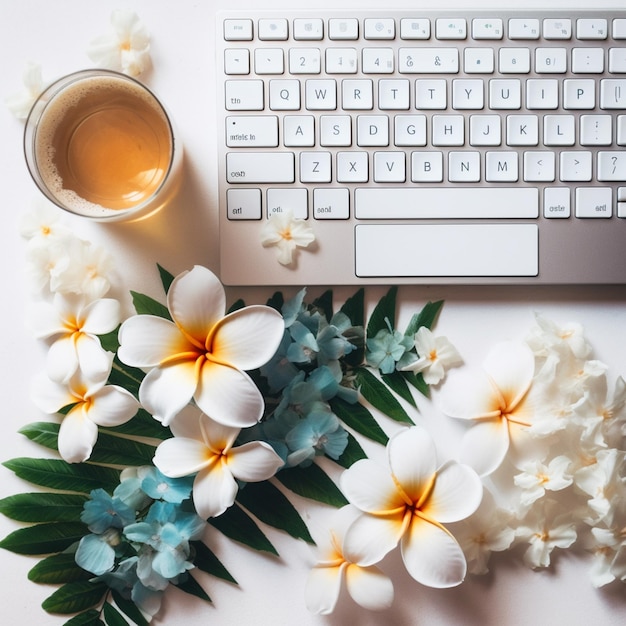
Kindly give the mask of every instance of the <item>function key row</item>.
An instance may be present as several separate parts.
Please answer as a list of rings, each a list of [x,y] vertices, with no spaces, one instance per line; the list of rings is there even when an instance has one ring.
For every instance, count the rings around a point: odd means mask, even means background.
[[[432,37],[438,40],[464,40],[468,38],[479,40],[500,40],[506,37],[515,40],[536,40],[542,37],[547,40],[605,40],[611,37],[617,40],[626,40],[626,18],[580,18],[576,19],[566,18],[474,18],[470,20],[460,18],[404,18],[397,21],[393,18],[366,18],[361,21],[356,18],[331,18],[327,20],[320,18],[296,18],[291,21],[285,18],[261,18],[256,23],[250,18],[233,18],[224,20],[224,40],[229,41],[252,41],[255,36],[261,41],[286,41],[290,36],[295,40],[310,41],[321,40],[325,37],[331,40],[356,40],[361,36],[367,40],[392,40],[398,38],[405,40],[427,40]]]

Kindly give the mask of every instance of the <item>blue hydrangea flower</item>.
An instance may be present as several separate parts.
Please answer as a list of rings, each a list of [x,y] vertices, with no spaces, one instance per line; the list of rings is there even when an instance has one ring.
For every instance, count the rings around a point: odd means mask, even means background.
[[[190,497],[193,485],[193,476],[178,478],[169,478],[162,474],[156,467],[148,466],[139,469],[139,476],[141,480],[141,487],[144,492],[154,500],[163,500],[167,502],[179,504]]]
[[[351,332],[353,335],[352,340],[359,340],[360,333],[353,327],[349,318],[343,312],[338,312],[334,314],[329,323],[324,320],[322,322],[316,338],[318,346],[318,352],[317,359],[319,364],[326,364],[333,361],[337,361],[346,355],[351,353],[357,346],[345,334]]]
[[[91,532],[97,534],[101,534],[110,528],[115,528],[120,529],[130,523],[135,522],[135,512],[117,496],[112,496],[102,489],[95,489],[90,494],[90,499],[85,502],[81,516],[81,521],[86,524]]]
[[[371,367],[378,368],[384,374],[390,374],[394,372],[396,368],[396,364],[405,354],[413,348],[414,344],[413,338],[407,336],[396,330],[392,330],[388,322],[389,329],[380,329],[373,338],[366,339],[366,360]]]
[[[292,339],[290,333],[286,330],[276,353],[265,365],[260,368],[261,374],[267,378],[270,389],[273,393],[279,391],[288,385],[293,378],[297,375],[299,370],[296,367],[288,358],[288,350],[292,343]]]
[[[348,441],[348,434],[340,425],[338,418],[322,403],[318,403],[305,419],[299,422],[287,435],[286,442],[291,451],[288,457],[288,465],[293,466],[298,465],[305,466],[311,464],[315,456],[325,454],[331,458],[338,459],[346,448]]]
[[[120,543],[120,530],[111,528],[101,534],[89,534],[82,537],[79,543],[75,556],[76,563],[82,568],[98,576],[110,571],[114,568],[116,555],[116,548]]]

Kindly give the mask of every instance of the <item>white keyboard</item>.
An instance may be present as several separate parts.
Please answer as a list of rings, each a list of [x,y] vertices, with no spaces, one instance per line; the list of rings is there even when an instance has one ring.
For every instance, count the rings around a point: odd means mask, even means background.
[[[217,14],[217,41],[220,252],[222,281],[235,285],[269,285],[399,283],[626,283],[626,11],[463,11],[345,12],[312,10],[306,11]],[[316,236],[315,244],[299,250],[291,266],[280,266],[272,249],[261,246],[260,226],[273,214],[287,211],[308,222]]]

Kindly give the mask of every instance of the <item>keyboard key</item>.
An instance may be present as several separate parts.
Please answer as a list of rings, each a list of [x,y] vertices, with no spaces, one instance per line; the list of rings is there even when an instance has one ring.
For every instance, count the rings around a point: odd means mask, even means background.
[[[604,49],[600,48],[574,48],[572,51],[572,73],[602,73],[604,70]]]
[[[259,19],[258,26],[258,38],[262,40],[270,40],[272,41],[287,40],[289,32],[287,19],[282,18],[276,18],[274,19],[265,18]]]
[[[278,146],[278,118],[275,116],[232,116],[226,118],[226,143],[228,147],[274,147]]]
[[[580,118],[580,136],[579,143],[583,146],[611,146],[613,136],[612,127],[612,119],[610,115],[582,115]]]
[[[615,74],[622,73],[626,73],[626,47],[621,48],[610,48],[609,51],[608,72]]]
[[[600,107],[607,110],[616,109],[626,109],[626,79],[604,79],[600,81]]]
[[[337,105],[336,82],[332,79],[311,79],[306,81],[305,86],[305,105],[308,110],[335,110]]]
[[[411,153],[411,178],[412,182],[443,182],[443,153],[435,151],[415,151]]]
[[[315,144],[315,118],[311,115],[286,115],[283,119],[283,142],[286,147],[313,147]]]
[[[615,18],[612,23],[612,36],[614,39],[621,40],[626,39],[626,18]]]
[[[559,81],[555,79],[530,79],[526,81],[526,107],[531,110],[549,109],[557,109],[559,105]]]
[[[331,181],[331,155],[329,152],[315,151],[300,152],[300,182],[307,183],[327,183]]]
[[[390,48],[379,48],[364,48],[362,52],[362,72],[368,74],[378,74],[393,73],[394,69],[394,51]]]
[[[464,71],[467,73],[473,73],[488,74],[494,72],[494,50],[491,48],[475,48],[469,47],[464,49]]]
[[[293,48],[289,50],[289,70],[291,74],[319,74],[321,71],[321,52],[319,48]]]
[[[432,119],[432,144],[435,146],[460,146],[464,145],[465,139],[465,130],[464,132],[465,118],[461,115],[435,115]]]
[[[410,40],[426,40],[430,38],[431,31],[430,24],[430,20],[426,18],[402,18],[400,24],[400,35],[401,39]]]
[[[397,225],[393,224],[377,225],[362,224],[355,227],[356,276],[361,277],[453,277],[468,276],[483,277],[494,276],[537,276],[539,269],[538,227],[534,224],[466,224],[462,225],[444,224],[431,225],[421,224]]]
[[[484,108],[484,84],[482,80],[464,79],[455,79],[452,85],[452,108],[459,110],[479,110]]]
[[[501,117],[498,115],[484,115],[472,115],[470,118],[470,127],[469,142],[471,146],[497,146],[501,145]]]
[[[263,81],[259,80],[227,80],[225,86],[225,108],[229,111],[261,111],[264,107],[264,98]]]
[[[346,19],[331,18],[329,21],[329,39],[334,40],[354,40],[358,39],[359,33],[359,29],[358,20],[354,18],[344,18]]]
[[[436,20],[435,33],[435,38],[442,40],[463,40],[467,38],[467,24],[465,18],[439,18]]]
[[[552,73],[565,73],[567,70],[567,61],[568,53],[566,48],[537,48],[535,52],[535,72],[539,74]]]
[[[576,20],[576,38],[583,40],[599,40],[606,39],[608,35],[608,27],[607,20],[602,18],[581,18]]]
[[[326,66],[325,71],[330,74],[352,74],[357,72],[358,66],[358,56],[356,48],[328,48],[326,51]]]
[[[597,155],[597,179],[604,182],[615,181],[626,182],[626,153],[622,151],[600,151]]]
[[[489,104],[490,108],[498,110],[513,110],[521,108],[521,81],[518,79],[493,79],[489,81]]]
[[[573,146],[575,142],[575,118],[571,115],[546,115],[544,118],[544,137],[543,141],[546,146]]]
[[[303,188],[271,188],[267,190],[267,218],[275,214],[279,214],[291,211],[294,218],[303,219],[307,219],[308,215],[307,190]]]
[[[248,188],[235,188],[227,190],[227,218],[233,220],[257,220],[261,219],[261,190]]]
[[[357,188],[355,192],[355,216],[359,219],[461,219],[535,218],[539,217],[538,190],[532,187],[477,187],[457,186],[445,188],[419,187],[391,188]]]
[[[544,190],[544,209],[543,214],[545,218],[552,219],[568,219],[571,215],[570,195],[570,187],[546,187]]]
[[[453,47],[447,48],[401,48],[398,52],[398,71],[401,73],[459,73],[459,53],[458,49]]]
[[[382,110],[408,110],[410,105],[410,98],[409,94],[410,88],[410,84],[408,80],[402,79],[381,79],[378,84],[378,107]]]
[[[296,18],[293,22],[293,36],[295,40],[323,40],[324,31],[323,20],[320,18]]]
[[[394,119],[394,137],[396,146],[426,146],[427,141],[426,130],[426,115],[397,115]]]
[[[313,217],[316,219],[349,219],[349,191],[345,188],[336,188],[326,189],[318,188],[313,190]]]
[[[508,22],[508,35],[510,39],[519,40],[534,40],[540,38],[540,24],[539,19],[529,18],[511,18]]]
[[[554,181],[556,176],[555,157],[555,153],[547,151],[526,151],[524,154],[524,168],[523,179],[527,182],[550,182]]]
[[[226,19],[224,22],[224,39],[227,41],[251,41],[253,37],[253,24],[251,19]]]
[[[490,151],[486,153],[486,173],[485,178],[487,182],[508,182],[510,183],[519,181],[519,156],[517,152],[509,151]]]
[[[395,38],[395,20],[388,18],[366,18],[364,21],[364,39],[376,40],[393,39]]]
[[[575,214],[577,218],[610,218],[612,215],[612,189],[609,187],[578,187],[575,191]]]
[[[256,74],[283,74],[284,70],[284,59],[283,50],[279,48],[261,48],[255,50],[254,59],[254,68]]]
[[[247,75],[250,71],[250,57],[248,49],[226,49],[224,55],[224,73],[231,75]]]
[[[563,107],[566,109],[578,110],[591,109],[595,108],[596,99],[595,94],[596,84],[594,80],[590,79],[566,79],[564,82]]]
[[[444,110],[447,106],[447,89],[448,91],[447,81],[440,79],[418,79],[415,84],[416,97],[416,108],[427,110]]]
[[[346,110],[371,110],[373,107],[373,82],[369,79],[346,79],[342,81],[342,107]]]
[[[363,151],[352,151],[348,152],[338,152],[336,157],[337,167],[337,181],[341,183],[354,182],[367,182],[369,178],[369,164],[368,153]]]
[[[587,182],[592,180],[592,153],[587,151],[562,152],[560,156],[560,180],[564,182]]]
[[[346,147],[352,145],[352,118],[347,115],[331,115],[329,116],[321,116],[320,121],[320,145],[326,147]]]
[[[406,180],[406,157],[404,152],[386,152],[375,152],[373,160],[373,170],[374,168],[373,178],[374,182],[383,183],[404,183]]]
[[[269,81],[269,108],[272,110],[299,110],[301,105],[300,92],[300,81],[291,79],[277,79]]]
[[[389,118],[385,115],[359,115],[357,118],[357,145],[364,147],[368,146],[377,147],[389,146]]]
[[[481,180],[480,161],[480,153],[471,151],[451,151],[448,155],[448,180],[451,182],[465,183],[466,182],[478,182]]]
[[[572,36],[572,21],[568,18],[545,18],[543,21],[543,37],[548,40],[569,40]]]
[[[530,73],[530,50],[527,48],[501,48],[499,52],[499,71],[504,74],[515,73]]]
[[[294,152],[273,152],[231,152],[226,154],[226,175],[228,183],[295,183],[294,160]]]
[[[504,32],[503,20],[499,18],[474,18],[472,21],[472,38],[478,40],[499,40],[503,38]]]

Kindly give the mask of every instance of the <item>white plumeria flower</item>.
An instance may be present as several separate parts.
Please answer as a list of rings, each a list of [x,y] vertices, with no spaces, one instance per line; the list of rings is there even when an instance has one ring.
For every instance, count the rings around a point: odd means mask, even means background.
[[[515,530],[510,526],[511,516],[510,512],[496,506],[496,502],[492,493],[485,488],[482,501],[476,512],[464,520],[453,525],[452,529],[465,555],[467,561],[468,573],[482,575],[489,572],[488,564],[491,553],[507,550],[515,540]]]
[[[305,220],[294,218],[290,210],[280,213],[274,213],[264,223],[261,228],[261,242],[264,247],[276,246],[277,252],[277,260],[283,265],[289,265],[293,262],[296,249],[300,247],[306,247],[315,241],[315,236],[311,228]]]
[[[64,244],[64,240],[49,241],[46,245],[28,246],[26,253],[26,274],[34,292],[46,295],[58,291],[63,282],[63,278],[71,267],[71,256],[68,252],[68,246]]]
[[[533,569],[546,567],[550,565],[552,551],[556,548],[567,549],[577,540],[577,534],[575,524],[571,519],[571,514],[561,512],[557,503],[552,500],[544,500],[541,506],[532,507],[529,513],[516,531],[517,536],[529,544],[523,558],[525,563]]]
[[[626,497],[626,480],[623,476],[626,458],[626,452],[612,448],[598,451],[596,457],[596,463],[579,469],[574,475],[575,484],[585,493],[592,497],[587,501],[588,506],[595,515],[595,519],[587,520],[591,523],[602,521],[608,525],[613,523],[615,514]]]
[[[461,460],[471,466],[482,476],[490,474],[500,466],[512,445],[517,446],[519,452],[525,433],[532,423],[534,411],[529,395],[535,368],[534,355],[526,344],[514,342],[502,342],[492,348],[483,362],[483,373],[461,372],[455,377],[451,376],[443,391],[441,406],[443,413],[452,417],[472,420],[476,423],[466,432],[462,443]]]
[[[154,464],[165,476],[176,478],[196,474],[193,487],[194,505],[199,516],[203,518],[219,516],[234,503],[238,490],[237,480],[252,482],[267,480],[283,465],[283,461],[266,442],[255,441],[232,447],[241,429],[222,425],[190,406],[176,416],[170,424],[174,437],[163,441],[156,450]]]
[[[360,511],[352,505],[343,506],[335,515],[334,522],[327,537],[317,543],[320,559],[310,572],[305,591],[306,605],[309,611],[315,614],[329,615],[333,612],[339,597],[344,578],[346,587],[353,600],[362,607],[369,610],[382,610],[390,607],[393,601],[394,593],[392,581],[375,565],[362,566],[356,558],[345,551],[343,543],[346,530],[360,516]]]
[[[415,336],[415,346],[419,359],[405,367],[401,371],[411,371],[415,373],[422,373],[424,381],[430,385],[437,385],[445,376],[447,368],[453,367],[461,364],[462,360],[456,349],[446,337],[436,337],[427,327],[421,326]]]
[[[38,339],[53,339],[47,357],[47,375],[56,382],[67,383],[77,370],[81,369],[88,380],[105,380],[109,375],[113,355],[103,349],[98,335],[103,335],[116,329],[121,320],[121,310],[119,302],[113,299],[99,299],[89,303],[83,296],[56,293],[52,303],[41,301],[34,304],[30,311],[29,320],[31,328]]]
[[[67,238],[73,236],[70,230],[62,221],[60,211],[50,203],[41,199],[34,202],[31,212],[27,213],[21,218],[19,226],[20,234],[23,238],[27,240],[29,246],[51,245],[59,241],[63,242]]]
[[[53,414],[67,407],[71,407],[61,422],[58,438],[58,449],[61,456],[67,463],[77,463],[86,461],[90,457],[98,435],[98,426],[109,427],[118,426],[127,422],[135,415],[139,407],[139,403],[126,389],[113,385],[105,385],[105,381],[88,381],[79,372],[65,385],[56,383],[43,374],[34,379],[32,389],[32,398],[37,407],[46,413]]]
[[[112,33],[95,38],[90,44],[87,53],[89,57],[98,67],[118,71],[135,77],[140,75],[148,66],[150,62],[150,37],[148,31],[138,18],[137,14],[129,10],[116,10],[111,14]]]
[[[546,465],[540,461],[536,460],[523,463],[520,467],[521,473],[514,476],[514,484],[523,490],[519,502],[524,506],[528,506],[545,495],[546,490],[553,491],[558,491],[566,488],[574,482],[569,470],[571,463],[571,459],[564,455],[559,455],[553,459]]]
[[[28,62],[24,70],[23,75],[24,90],[5,98],[5,104],[14,116],[19,119],[26,119],[35,101],[44,89],[41,67],[38,63]]]
[[[626,526],[621,528],[592,528],[591,533],[593,540],[593,544],[589,549],[593,554],[593,561],[590,573],[591,580],[594,587],[598,588],[617,580],[626,581]]]
[[[577,323],[569,323],[563,326],[559,326],[554,322],[540,315],[536,315],[537,327],[528,339],[528,342],[538,355],[545,355],[556,352],[562,355],[569,352],[575,357],[579,359],[586,359],[591,352],[591,348],[584,335],[582,326]]]
[[[441,588],[456,586],[462,582],[466,573],[466,561],[460,546],[443,524],[459,521],[474,513],[482,499],[482,484],[476,473],[469,467],[452,462],[437,467],[435,444],[427,431],[420,427],[411,427],[396,434],[387,445],[388,469],[369,459],[359,460],[341,475],[341,486],[348,500],[363,512],[346,532],[343,550],[362,566],[374,565],[400,542],[403,560],[408,572],[415,580],[430,587]]]
[[[276,352],[284,334],[284,319],[275,309],[260,305],[245,307],[225,316],[225,291],[218,278],[209,270],[197,265],[192,270],[181,274],[174,279],[168,292],[167,303],[173,321],[149,315],[140,315],[129,318],[121,325],[118,357],[128,365],[151,369],[140,384],[140,399],[143,406],[165,425],[194,398],[200,409],[215,420],[226,425],[240,428],[250,426],[259,421],[264,412],[264,398],[254,382],[243,370],[252,370],[264,365]]]

